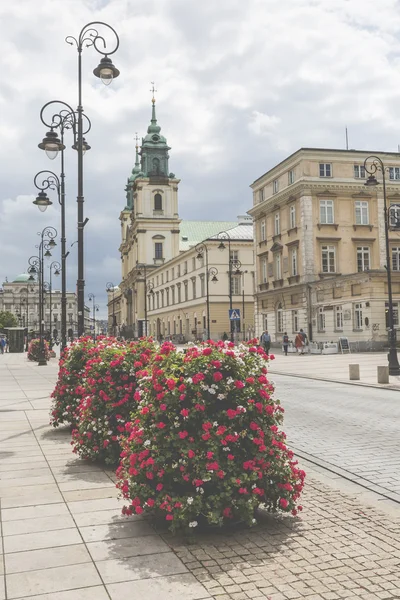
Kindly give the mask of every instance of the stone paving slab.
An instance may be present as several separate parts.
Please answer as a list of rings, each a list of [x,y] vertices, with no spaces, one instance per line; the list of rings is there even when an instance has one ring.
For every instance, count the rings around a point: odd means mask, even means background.
[[[122,517],[111,471],[76,459],[67,447],[69,430],[52,431],[48,424],[48,410],[20,410],[16,403],[11,412],[0,412],[0,435],[32,432],[32,446],[6,444],[0,455],[0,522],[3,534],[0,561],[0,599],[53,600],[131,600],[142,597],[148,600],[245,600],[252,599],[287,600],[301,598],[308,600],[371,599],[391,600],[400,599],[400,516],[399,505],[321,468],[302,462],[309,475],[302,502],[305,508],[300,518],[265,516],[256,528],[242,530],[198,532],[192,543],[155,528],[146,519]],[[36,367],[35,377],[42,392],[49,395],[56,376],[56,366]],[[18,360],[12,356],[0,361],[0,381],[8,360],[15,362],[16,385],[22,394],[30,378],[18,379]],[[24,364],[24,370],[35,371],[35,366]],[[6,589],[1,588],[5,571]]]

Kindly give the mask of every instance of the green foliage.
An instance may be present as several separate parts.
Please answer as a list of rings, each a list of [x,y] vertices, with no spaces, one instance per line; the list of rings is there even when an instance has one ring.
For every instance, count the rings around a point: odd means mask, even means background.
[[[0,329],[2,329],[10,327],[17,327],[18,325],[18,321],[17,319],[11,312],[7,311],[0,311]]]

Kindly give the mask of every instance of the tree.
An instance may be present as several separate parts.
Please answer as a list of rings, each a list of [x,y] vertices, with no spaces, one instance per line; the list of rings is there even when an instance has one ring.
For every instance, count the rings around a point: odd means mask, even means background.
[[[16,318],[11,312],[7,311],[0,311],[0,329],[11,327],[16,327],[18,326],[18,322]]]

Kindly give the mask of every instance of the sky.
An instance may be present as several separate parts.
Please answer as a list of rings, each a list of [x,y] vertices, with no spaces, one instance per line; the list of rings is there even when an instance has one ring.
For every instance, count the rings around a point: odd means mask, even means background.
[[[157,119],[171,147],[169,167],[181,180],[179,191],[180,216],[184,219],[232,220],[252,207],[251,182],[299,147],[345,148],[345,126],[349,127],[349,148],[376,151],[397,151],[400,143],[400,2],[391,0],[367,0],[195,0],[16,0],[0,4],[1,37],[0,128],[0,282],[26,271],[29,256],[36,254],[37,233],[49,224],[59,230],[60,212],[55,195],[53,206],[42,214],[32,203],[36,195],[32,179],[37,172],[46,169],[60,173],[59,158],[51,162],[37,146],[47,131],[38,117],[42,106],[52,100],[61,100],[77,107],[77,51],[64,40],[69,35],[77,37],[84,24],[94,21],[108,22],[118,33],[121,44],[112,58],[121,75],[106,88],[92,73],[100,58],[93,47],[83,48],[83,106],[93,125],[87,136],[91,149],[84,158],[85,231],[85,298],[93,292],[100,307],[99,317],[106,316],[106,282],[120,282],[120,212],[125,206],[125,185],[134,164],[135,135],[144,136],[151,117],[151,81],[156,82]],[[68,290],[75,290],[77,271],[76,225],[77,157],[68,138],[66,155]],[[101,28],[109,48],[115,39]],[[59,261],[59,244],[52,256]]]

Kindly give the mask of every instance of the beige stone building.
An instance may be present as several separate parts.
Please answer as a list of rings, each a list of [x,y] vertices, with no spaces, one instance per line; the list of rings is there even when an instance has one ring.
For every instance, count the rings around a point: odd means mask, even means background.
[[[302,148],[256,180],[251,186],[253,193],[253,208],[248,212],[254,219],[256,266],[255,318],[257,334],[266,327],[276,343],[280,343],[285,330],[293,340],[296,332],[302,327],[312,341],[337,341],[341,337],[346,337],[354,349],[377,349],[387,346],[387,306],[388,299],[386,261],[383,186],[365,187],[364,160],[373,152]],[[400,282],[400,231],[392,228],[389,235],[392,273],[395,327],[399,328]],[[395,153],[378,153],[386,168],[387,200],[391,205],[400,203],[400,155]],[[382,183],[382,176],[378,171],[377,178]]]
[[[230,334],[229,308],[232,300],[232,307],[241,312],[241,318],[233,328],[236,337],[248,337],[254,333],[254,250],[252,218],[247,215],[234,221],[184,221],[179,218],[178,193],[180,180],[168,170],[169,148],[156,119],[154,98],[151,123],[140,147],[136,146],[136,161],[126,187],[127,203],[120,216],[122,241],[120,246],[122,278],[119,287],[119,296],[114,298],[114,312],[119,314],[120,334],[129,337],[138,337],[147,333],[160,338],[170,337],[176,341],[187,341],[207,337],[208,313],[210,317],[210,336],[215,339]],[[109,293],[109,320],[112,314],[112,302]],[[196,246],[203,243],[202,259]],[[117,302],[121,308],[117,312]]]

